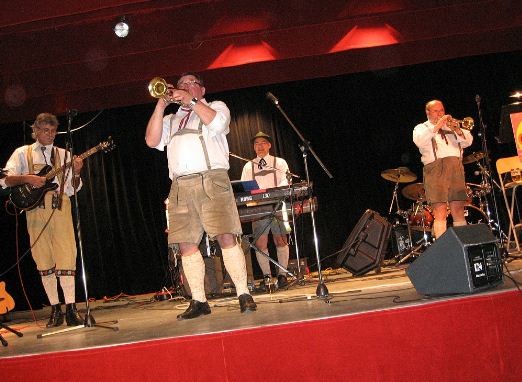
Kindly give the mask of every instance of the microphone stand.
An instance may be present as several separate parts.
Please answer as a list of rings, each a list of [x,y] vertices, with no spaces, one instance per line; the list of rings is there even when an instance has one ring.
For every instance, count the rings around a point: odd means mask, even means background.
[[[83,244],[81,232],[80,217],[77,194],[77,189],[73,185],[74,193],[74,200],[75,204],[74,208],[74,212],[76,220],[76,231],[78,239],[78,249],[82,272],[83,289],[84,293],[86,307],[86,311],[83,325],[73,326],[47,333],[36,335],[39,339],[44,337],[88,327],[100,327],[113,330],[114,331],[119,331],[118,327],[105,326],[96,323],[94,318],[91,314],[88,293],[87,282],[83,250]],[[65,149],[66,149],[66,153],[69,152],[71,159],[71,169],[74,158],[74,151],[71,127],[73,118],[77,115],[77,110],[71,109],[67,109],[67,129]],[[64,181],[66,175],[64,172]],[[117,323],[117,320],[112,322]],[[71,173],[71,180],[72,178],[72,171]]]
[[[308,152],[310,152],[330,179],[334,178],[333,176],[322,162],[318,156],[311,147],[309,141],[305,139],[301,133],[285,112],[280,105],[278,100],[272,93],[268,92],[266,97],[273,102],[276,107],[281,113],[290,125],[301,141],[299,147],[302,152],[307,184],[310,185],[310,179],[308,165]],[[316,291],[316,296],[320,298],[325,298],[329,296],[329,293],[322,276],[321,264],[318,241],[314,210],[313,205],[313,196],[311,192],[310,197],[311,217],[314,240],[314,245],[316,258],[318,269],[319,282]]]
[[[503,246],[505,234],[502,230],[498,221],[498,206],[493,185],[499,186],[492,177],[491,164],[487,144],[486,129],[486,125],[483,119],[481,105],[481,97],[477,94],[475,98],[477,106],[480,128],[478,135],[481,138],[482,150],[485,154],[484,161],[484,165],[480,165],[480,161],[478,162],[481,174],[487,189],[491,189],[491,194],[494,210],[494,216],[496,220],[492,219],[490,210],[487,202],[487,198],[485,198],[486,204],[486,213],[488,217],[488,223],[491,228],[495,227],[498,231],[500,241],[500,245]]]

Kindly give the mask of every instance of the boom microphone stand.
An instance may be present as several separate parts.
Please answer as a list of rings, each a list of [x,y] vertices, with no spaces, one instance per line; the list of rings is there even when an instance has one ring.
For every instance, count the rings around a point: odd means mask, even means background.
[[[96,323],[94,318],[91,314],[88,295],[87,282],[84,259],[80,220],[80,215],[78,205],[77,191],[74,187],[74,200],[75,204],[74,208],[74,212],[76,220],[76,231],[78,239],[78,249],[81,265],[83,286],[86,308],[86,312],[83,325],[74,326],[47,333],[37,335],[37,338],[41,338],[86,327],[100,327],[113,330],[114,331],[119,331],[118,327],[105,326]],[[74,151],[71,127],[73,118],[77,115],[77,110],[72,109],[68,109],[67,112],[66,152],[70,152],[71,162],[71,168],[72,166],[72,162],[74,158]],[[64,171],[64,180],[67,174]]]
[[[310,184],[310,181],[307,156],[309,151],[311,153],[331,180],[333,176],[322,162],[318,156],[310,146],[310,142],[303,137],[303,136],[281,107],[278,100],[270,91],[266,95],[269,100],[273,102],[276,107],[281,113],[301,140],[299,147],[302,152],[307,184]],[[316,226],[314,209],[313,206],[313,196],[310,194],[311,216],[314,240],[314,245],[318,270],[319,282],[316,291],[316,297],[325,298],[329,295],[328,290],[323,280],[321,268],[321,264]]]

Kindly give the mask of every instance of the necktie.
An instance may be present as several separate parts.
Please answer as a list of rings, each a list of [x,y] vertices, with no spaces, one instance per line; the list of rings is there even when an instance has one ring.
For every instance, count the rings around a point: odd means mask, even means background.
[[[45,153],[46,149],[46,147],[45,146],[41,146],[41,150],[44,158],[44,160],[46,164],[47,166],[48,164]]]
[[[264,165],[265,167],[267,163],[266,162],[263,157],[260,161],[259,159],[258,165],[258,169],[261,170],[262,170]]]

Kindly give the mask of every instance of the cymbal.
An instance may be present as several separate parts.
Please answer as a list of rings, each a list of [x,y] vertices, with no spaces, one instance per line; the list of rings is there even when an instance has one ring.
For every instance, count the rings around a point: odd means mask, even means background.
[[[415,183],[404,187],[402,191],[403,196],[409,199],[417,201],[425,201],[425,190],[423,184],[424,183]]]
[[[398,183],[407,183],[415,181],[418,177],[406,167],[399,167],[395,169],[388,169],[381,172],[381,177],[387,180]]]
[[[478,161],[482,159],[486,156],[486,153],[482,151],[477,151],[479,152],[475,152],[463,158],[462,162],[463,164],[467,164],[472,163]]]

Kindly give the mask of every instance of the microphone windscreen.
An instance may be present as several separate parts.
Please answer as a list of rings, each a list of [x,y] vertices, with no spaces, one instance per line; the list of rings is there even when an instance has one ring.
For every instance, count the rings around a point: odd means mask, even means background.
[[[273,103],[277,105],[279,102],[277,98],[270,92],[267,92],[266,95],[267,99],[268,99],[273,102]]]

